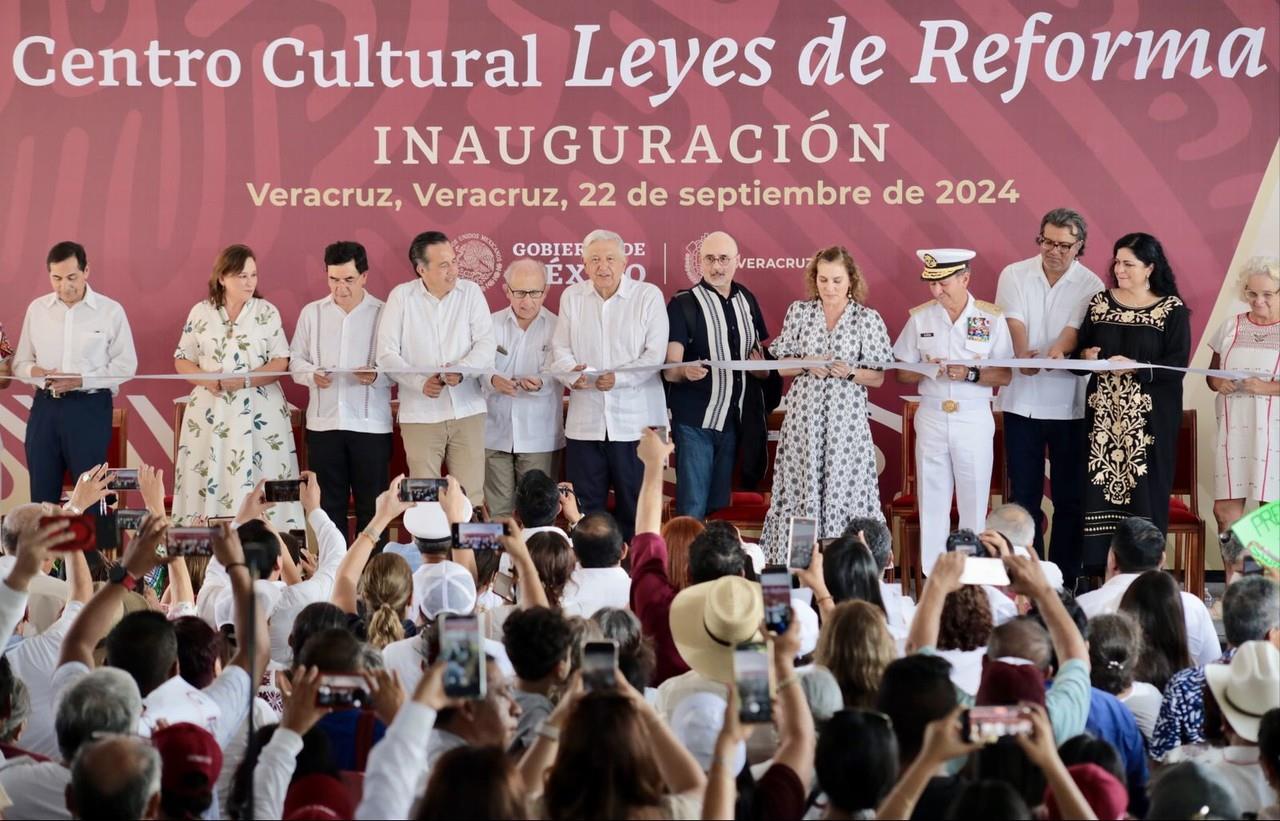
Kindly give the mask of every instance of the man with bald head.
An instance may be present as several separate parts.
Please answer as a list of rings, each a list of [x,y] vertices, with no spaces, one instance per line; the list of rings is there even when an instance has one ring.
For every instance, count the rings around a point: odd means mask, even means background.
[[[510,517],[515,507],[515,489],[522,475],[535,468],[553,477],[558,476],[558,455],[564,444],[562,396],[565,389],[560,382],[538,376],[546,360],[557,317],[543,306],[547,288],[547,273],[542,263],[526,258],[513,261],[504,273],[503,290],[511,305],[491,315],[497,346],[494,374],[481,382],[486,399],[485,444],[486,461],[484,495],[491,517]]]
[[[743,372],[689,364],[663,372],[670,385],[668,396],[677,456],[676,513],[700,518],[728,504],[745,399],[751,386]],[[751,292],[733,280],[740,260],[736,241],[726,233],[718,230],[703,237],[698,257],[702,278],[694,287],[678,292],[667,305],[669,335],[666,357],[667,363],[695,363],[702,360],[740,360],[761,358],[762,341],[769,336],[757,300]],[[766,372],[754,372],[752,376],[765,377]]]
[[[159,752],[148,741],[132,735],[109,735],[90,742],[79,749],[71,768],[71,782],[66,791],[67,807],[73,818],[118,819],[154,819],[159,817],[161,790],[161,760]]]

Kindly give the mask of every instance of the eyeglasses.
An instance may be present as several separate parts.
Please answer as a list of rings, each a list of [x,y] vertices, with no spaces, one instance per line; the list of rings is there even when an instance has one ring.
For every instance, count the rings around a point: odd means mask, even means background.
[[[1048,239],[1042,235],[1036,237],[1037,244],[1043,249],[1047,251],[1059,250],[1065,252],[1069,251],[1079,243],[1079,240],[1074,240],[1070,242],[1059,242]]]
[[[717,264],[724,266],[728,265],[732,262],[737,259],[737,255],[723,255],[706,255],[701,258],[702,263],[708,266],[713,266]]]
[[[541,297],[546,291],[542,289],[530,290],[520,290],[507,288],[512,297],[516,299],[535,298]]]

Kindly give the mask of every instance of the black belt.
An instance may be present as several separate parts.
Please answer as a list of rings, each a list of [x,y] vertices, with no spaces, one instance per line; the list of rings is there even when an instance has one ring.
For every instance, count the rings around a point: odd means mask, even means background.
[[[66,397],[70,394],[91,395],[110,391],[105,388],[89,389],[76,389],[57,394],[48,389],[38,388],[35,393],[50,399],[61,399]]]

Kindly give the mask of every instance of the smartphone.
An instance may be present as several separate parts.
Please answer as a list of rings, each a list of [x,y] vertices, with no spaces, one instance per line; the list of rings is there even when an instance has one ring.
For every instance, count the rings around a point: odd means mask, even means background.
[[[744,723],[760,723],[772,721],[772,707],[769,689],[769,655],[767,645],[763,642],[749,642],[738,645],[734,651],[734,672],[739,701],[739,718]]]
[[[765,624],[768,629],[778,634],[785,632],[790,624],[791,614],[791,574],[788,569],[774,567],[765,569],[760,578],[764,606]]]
[[[165,550],[168,556],[213,556],[213,538],[220,532],[220,528],[212,527],[178,527],[169,529],[166,534]]]
[[[964,737],[971,743],[991,744],[1006,736],[1025,735],[1032,733],[1032,724],[1028,710],[1022,707],[1015,706],[993,706],[973,707],[963,713],[962,720]]]
[[[948,535],[945,547],[947,552],[960,552],[970,556],[985,556],[985,552],[977,535],[970,529],[959,529]]]
[[[109,468],[107,472],[107,490],[140,490],[139,469],[121,468]]]
[[[360,675],[322,675],[319,680],[316,698],[316,706],[347,708],[359,708],[368,702],[368,695],[364,689],[366,682]]]
[[[485,660],[482,647],[479,621],[476,615],[462,616],[442,614],[440,618],[440,651],[446,663],[443,680],[445,695],[457,698],[482,699],[486,695]]]
[[[501,550],[500,537],[510,534],[504,522],[465,522],[452,524],[453,546],[460,549],[483,550]]]
[[[586,692],[616,688],[616,679],[615,672],[618,660],[618,651],[616,642],[612,640],[590,641],[583,646],[581,668],[582,681]]]
[[[406,478],[401,481],[399,492],[399,500],[406,502],[438,502],[440,491],[447,486],[447,480],[440,478]]]
[[[492,581],[491,588],[495,594],[507,602],[514,603],[516,599],[515,592],[515,580],[510,574],[499,571],[495,573]]]
[[[95,517],[87,514],[79,517],[53,516],[41,516],[39,522],[39,527],[43,528],[58,521],[68,521],[68,529],[73,535],[72,539],[54,546],[51,550],[64,552],[93,550],[97,546]]]
[[[1005,567],[1001,559],[979,556],[967,555],[960,579],[960,584],[973,584],[988,585],[1000,587],[1007,586],[1011,583]]]
[[[137,531],[141,529],[148,514],[147,509],[133,509],[124,508],[115,510],[115,529],[118,531]]]
[[[267,480],[264,485],[264,497],[267,502],[295,502],[300,500],[300,491],[301,479],[284,479],[282,480]]]
[[[792,516],[789,521],[788,542],[790,559],[789,567],[795,569],[807,569],[811,563],[817,539],[817,518]]]
[[[217,516],[215,517],[207,517],[206,520],[207,524],[211,526],[217,526],[225,522],[230,525],[235,522],[235,516]]]

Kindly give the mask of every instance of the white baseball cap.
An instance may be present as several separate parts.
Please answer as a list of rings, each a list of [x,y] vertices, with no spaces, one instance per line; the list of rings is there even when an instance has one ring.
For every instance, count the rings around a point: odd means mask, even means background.
[[[466,568],[452,560],[425,565],[414,573],[414,596],[418,608],[427,621],[433,621],[439,614],[463,615],[470,614],[475,608],[477,596],[474,578]]]

